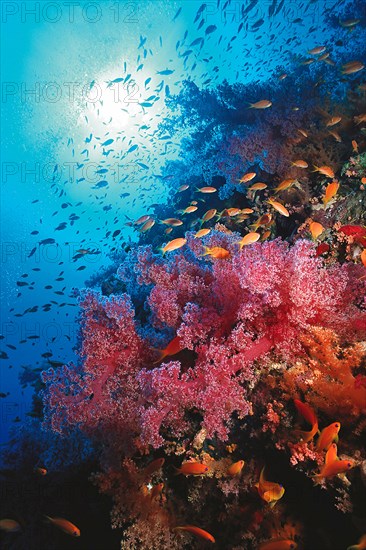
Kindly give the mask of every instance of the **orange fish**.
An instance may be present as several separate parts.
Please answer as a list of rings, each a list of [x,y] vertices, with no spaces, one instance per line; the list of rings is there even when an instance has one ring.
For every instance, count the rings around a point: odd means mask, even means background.
[[[342,74],[353,74],[362,70],[365,66],[362,62],[357,61],[353,61],[345,64],[342,67]]]
[[[334,131],[329,131],[329,134],[339,143],[343,142],[341,137],[337,132],[333,130]]]
[[[209,541],[213,543],[215,542],[215,538],[208,532],[198,527],[191,525],[186,525],[184,526],[178,526],[173,529],[173,530],[189,532],[199,538]]]
[[[203,193],[212,193],[217,192],[217,189],[213,187],[209,186],[205,186],[207,187],[197,188],[196,189],[197,191]]]
[[[318,420],[316,414],[312,408],[306,403],[302,402],[298,399],[294,399],[294,404],[297,410],[309,424],[313,425],[318,423]]]
[[[210,220],[216,215],[217,211],[216,209],[211,209],[207,211],[202,218],[202,223]]]
[[[352,147],[354,152],[358,153],[358,143],[354,140],[352,140]]]
[[[263,214],[254,224],[253,223],[250,227],[254,228],[255,230],[262,226],[267,226],[271,223],[272,219],[272,214],[268,213],[265,213],[267,214]]]
[[[242,249],[244,245],[245,246],[252,244],[259,240],[260,236],[260,234],[256,232],[250,232],[241,239],[237,244],[239,244],[241,250]]]
[[[175,227],[183,225],[183,223],[181,220],[174,218],[169,218],[161,221],[161,223]]]
[[[204,247],[205,253],[201,256],[205,256],[208,255],[216,259],[226,259],[230,257],[230,252],[227,250],[221,247],[208,247]]]
[[[160,249],[162,251],[163,255],[167,252],[173,251],[178,249],[182,247],[186,244],[187,240],[184,238],[178,238],[168,242],[165,246]]]
[[[300,129],[297,129],[300,134],[304,137],[307,138],[308,136],[307,132],[305,130],[298,128]]]
[[[250,214],[254,212],[254,210],[250,208],[244,208],[240,211],[242,215],[243,214]]]
[[[283,205],[279,202],[272,199],[268,199],[268,204],[269,204],[277,211],[282,215],[288,217],[290,216],[289,212],[285,207],[284,205]]]
[[[162,458],[158,458],[149,463],[144,469],[143,471],[144,477],[149,477],[163,466],[165,462],[165,460],[162,456]]]
[[[331,117],[326,124],[327,127],[330,127],[335,125],[339,123],[342,119],[342,117],[338,116],[334,116],[336,117]]]
[[[283,497],[285,490],[283,486],[275,482],[270,482],[265,480],[264,473],[264,466],[261,471],[260,476],[259,482],[255,486],[257,487],[260,497],[272,507]]]
[[[311,221],[309,228],[312,236],[314,240],[318,238],[323,232],[325,229],[323,225],[318,222]]]
[[[326,47],[324,46],[320,46],[316,47],[312,48],[314,49],[308,50],[308,53],[311,55],[318,55],[323,53],[326,49]]]
[[[159,359],[153,364],[160,362],[166,357],[175,355],[183,349],[181,345],[181,341],[178,335],[176,337],[172,339],[166,347],[166,348],[161,350],[157,350],[160,355]]]
[[[17,532],[21,530],[21,528],[20,524],[16,521],[12,519],[9,519],[5,518],[0,520],[0,530],[8,533]]]
[[[192,462],[187,462],[183,463],[179,469],[175,468],[176,470],[176,475],[182,474],[186,476],[191,475],[197,476],[201,475],[205,475],[209,470],[209,468],[206,464],[197,462],[190,461]]]
[[[282,74],[277,77],[280,81],[285,79],[288,75],[285,73]]]
[[[246,183],[250,181],[256,177],[256,173],[252,172],[254,173],[249,173],[245,174],[242,178],[240,178],[239,182],[242,183]]]
[[[339,182],[335,181],[329,184],[328,184],[325,190],[325,195],[323,198],[323,203],[326,204],[337,194],[339,187]]]
[[[360,19],[347,19],[349,20],[341,21],[340,20],[340,25],[343,27],[347,28],[351,28],[358,24],[360,21]]]
[[[334,460],[331,462],[325,463],[320,472],[320,473],[313,476],[317,481],[321,480],[323,478],[328,478],[333,477],[340,474],[344,474],[355,466],[355,461],[350,459],[345,460]]]
[[[189,185],[183,184],[185,185],[181,185],[178,189],[178,192],[182,192],[188,189],[189,187]]]
[[[275,188],[275,192],[277,193],[281,191],[285,190],[289,188],[297,182],[297,180],[295,179],[285,179]]]
[[[332,443],[326,453],[325,462],[325,464],[329,464],[335,461],[336,460],[338,460],[337,451],[337,447],[336,443]]]
[[[363,535],[362,535],[357,544],[348,547],[347,550],[366,550],[366,534],[365,534]]]
[[[245,464],[244,460],[239,460],[231,465],[228,469],[227,472],[228,475],[233,477],[239,474],[242,470]]]
[[[301,439],[305,442],[311,441],[318,431],[318,420],[316,415],[313,409],[306,403],[304,403],[297,399],[294,399],[294,403],[297,410],[303,417],[313,428],[309,431],[294,430],[295,435]]]
[[[265,230],[261,238],[262,241],[266,240],[271,234],[271,231],[270,230],[266,230],[266,232]]]
[[[280,539],[276,540],[273,540],[262,543],[259,545],[258,550],[295,550],[297,547],[297,543],[294,541],[290,539]]]
[[[183,214],[181,215],[188,214],[195,212],[198,208],[198,207],[194,205],[191,205],[186,208],[182,210],[178,210],[178,213]]]
[[[366,122],[366,113],[362,114],[358,116],[355,116],[354,119],[354,121],[358,124],[356,125]]]
[[[266,542],[261,542],[263,543],[258,546],[258,550],[294,550],[298,547],[295,541],[290,539],[278,539],[276,540],[270,540]]]
[[[266,109],[272,106],[272,102],[269,100],[261,100],[255,103],[251,103],[249,108],[260,109]]]
[[[300,160],[295,160],[292,164],[292,166],[296,166],[295,167],[304,169],[308,168],[308,163],[306,161],[299,159]]]
[[[226,213],[224,214],[230,217],[234,217],[241,213],[242,212],[241,209],[237,208],[229,208],[222,211]],[[221,213],[220,216],[221,218]]]
[[[47,475],[47,469],[42,467],[37,467],[35,470],[36,473],[43,476]]]
[[[341,426],[339,422],[335,422],[325,428],[324,428],[319,436],[316,447],[318,451],[328,450],[330,446],[334,441],[338,444],[338,434]]]
[[[314,171],[314,172],[318,172],[330,178],[334,178],[334,172],[332,168],[328,166],[324,166],[318,167],[314,165],[315,170]]]
[[[65,533],[72,536],[77,537],[81,536],[80,535],[80,531],[74,524],[67,520],[63,518],[56,517],[54,518],[47,516],[45,516],[49,522],[50,522]]]
[[[361,261],[365,268],[366,266],[366,249],[365,249],[361,252],[360,257]]]
[[[303,65],[309,65],[315,62],[315,59],[314,58],[310,58],[306,60],[301,63]]]
[[[143,215],[137,220],[132,223],[135,225],[140,225],[144,223],[151,218],[150,217],[149,215]]]
[[[169,234],[173,231],[173,227],[169,227],[165,229],[164,233],[168,235]]]
[[[329,52],[325,52],[325,53],[321,55],[318,59],[318,61],[328,61],[329,55],[330,55]]]
[[[201,238],[207,235],[211,232],[211,229],[207,228],[202,228],[204,229],[200,229],[194,236],[196,238]]]
[[[258,182],[252,185],[252,186],[248,188],[248,191],[252,191],[263,190],[267,188],[267,184],[266,184],[262,182]]]
[[[143,224],[139,230],[141,232],[146,232],[150,229],[155,225],[155,220],[154,220],[150,218]]]

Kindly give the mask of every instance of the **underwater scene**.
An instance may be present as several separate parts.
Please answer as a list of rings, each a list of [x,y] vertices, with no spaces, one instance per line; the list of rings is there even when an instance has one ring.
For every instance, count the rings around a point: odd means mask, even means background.
[[[1,1],[1,117],[0,548],[6,550],[296,550],[366,550],[366,0],[253,0],[13,1]]]

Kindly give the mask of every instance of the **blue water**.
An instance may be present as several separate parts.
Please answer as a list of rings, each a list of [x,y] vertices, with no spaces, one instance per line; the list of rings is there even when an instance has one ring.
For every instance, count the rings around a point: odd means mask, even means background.
[[[2,186],[1,219],[2,256],[1,285],[3,350],[6,354],[1,363],[1,392],[10,394],[1,399],[1,442],[6,441],[10,427],[18,420],[24,421],[31,404],[32,388],[21,389],[17,378],[23,367],[47,367],[49,359],[64,362],[73,358],[77,331],[75,323],[77,312],[74,288],[79,288],[102,267],[109,264],[111,251],[130,239],[137,240],[138,234],[125,223],[147,213],[152,204],[166,202],[169,188],[163,177],[165,164],[183,154],[183,133],[172,138],[159,134],[158,125],[170,114],[165,99],[180,92],[184,80],[190,79],[200,88],[212,89],[224,82],[267,83],[270,91],[278,74],[306,55],[309,48],[325,43],[331,48],[337,39],[343,39],[345,51],[362,41],[362,27],[350,31],[337,25],[338,14],[361,17],[362,5],[339,1],[314,2],[301,0],[242,2],[232,0],[227,2],[159,1],[81,3],[73,7],[67,2],[2,2]],[[89,249],[98,253],[75,258],[78,249]],[[115,230],[122,231],[113,239]]]

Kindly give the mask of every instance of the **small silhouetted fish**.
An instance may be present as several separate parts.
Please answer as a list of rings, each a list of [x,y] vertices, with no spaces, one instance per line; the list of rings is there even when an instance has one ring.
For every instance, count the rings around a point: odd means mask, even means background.
[[[39,242],[40,245],[42,245],[55,244],[56,240],[52,238],[49,238],[45,239]]]
[[[87,268],[85,267],[87,266],[84,265],[80,266],[78,269],[77,267],[77,271],[81,271]]]
[[[173,21],[175,21],[181,12],[182,10],[182,8],[180,7],[173,18],[172,22]]]
[[[176,71],[167,69],[165,70],[156,72],[158,73],[156,74],[163,75],[169,75],[175,72]]]
[[[217,30],[217,27],[214,25],[209,25],[206,29],[205,33],[206,35],[210,34],[216,30]]]
[[[253,24],[251,28],[253,29],[257,29],[258,28],[264,23],[264,19],[260,19],[255,23]]]
[[[0,359],[7,359],[9,358],[6,352],[2,351],[0,351]]]
[[[92,189],[98,189],[108,186],[108,182],[104,180],[103,180],[99,182],[94,186],[93,185]]]

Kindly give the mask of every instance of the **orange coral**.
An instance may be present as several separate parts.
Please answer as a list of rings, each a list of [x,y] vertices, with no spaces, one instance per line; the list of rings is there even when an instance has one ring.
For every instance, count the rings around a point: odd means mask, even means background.
[[[356,371],[366,359],[366,345],[362,342],[357,342],[351,346],[341,345],[339,337],[333,331],[320,327],[313,327],[299,338],[307,352],[307,357],[301,359],[292,367],[283,373],[283,382],[292,395],[298,394],[299,390],[304,394],[305,401],[317,410],[321,411],[332,418],[342,416],[343,422],[349,422],[360,415],[366,413],[366,388],[361,384],[357,384]]]

